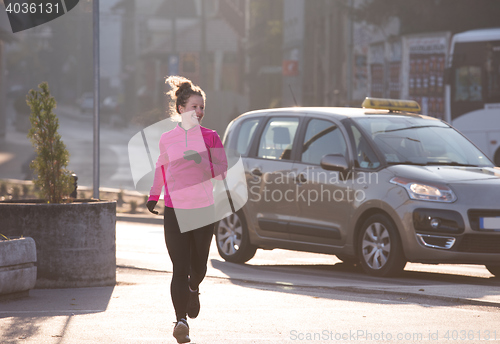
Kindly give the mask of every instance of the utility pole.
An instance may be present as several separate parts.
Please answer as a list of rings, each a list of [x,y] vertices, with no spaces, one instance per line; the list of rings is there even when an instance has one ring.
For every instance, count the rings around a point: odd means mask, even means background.
[[[124,103],[122,109],[123,120],[128,122],[137,112],[136,72],[136,49],[135,8],[135,0],[125,0],[124,7],[125,11],[124,16],[124,20],[122,32],[122,67],[124,78]]]
[[[93,198],[99,199],[99,192],[100,160],[100,132],[99,105],[100,101],[99,99],[100,85],[99,81],[100,77],[99,45],[99,0],[93,0],[93,55],[94,89],[94,120],[93,165]]]
[[[202,88],[208,89],[207,80],[207,68],[206,64],[207,60],[206,58],[207,48],[206,43],[207,45],[206,38],[206,7],[205,0],[201,0],[201,20],[200,24],[201,36],[201,44],[200,61],[201,83]]]
[[[323,106],[327,106],[332,105],[331,100],[333,93],[332,86],[332,82],[333,74],[331,70],[331,62],[332,58],[331,47],[331,37],[330,33],[332,32],[331,18],[332,14],[331,7],[332,9],[332,2],[327,0],[326,5],[325,13],[324,14],[325,24],[324,28],[325,32],[325,47],[324,70],[324,76]],[[333,82],[334,87],[337,86]]]
[[[172,3],[172,8],[171,12],[172,16],[172,29],[171,27],[172,33],[172,38],[171,36],[172,44],[172,54],[175,54],[176,52],[176,14],[177,16],[176,9],[176,1],[178,0],[172,0],[171,5]]]
[[[353,40],[354,32],[353,9],[353,0],[349,0],[349,9],[348,7],[349,15],[349,41],[348,50],[347,73],[347,96],[348,106],[352,106],[351,102],[353,97]]]
[[[0,104],[6,104],[5,89],[6,89],[5,84],[5,80],[3,51],[4,43],[0,38]],[[6,136],[6,132],[7,122],[6,115],[5,106],[0,106],[0,140]]]
[[[246,80],[246,76],[249,75],[250,71],[249,45],[250,39],[250,0],[245,0],[245,23],[244,46],[244,66],[242,74],[243,92],[246,99],[250,100],[250,94],[249,90],[250,86],[248,80]]]

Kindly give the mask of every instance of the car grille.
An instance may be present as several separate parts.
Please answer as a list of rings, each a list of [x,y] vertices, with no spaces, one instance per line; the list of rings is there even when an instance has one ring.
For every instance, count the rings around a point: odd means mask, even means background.
[[[482,231],[479,227],[479,218],[482,217],[500,217],[500,210],[468,210],[468,215],[470,223],[471,228],[476,231]]]
[[[485,235],[467,234],[463,236],[458,247],[458,252],[481,253],[500,253],[500,235]]]

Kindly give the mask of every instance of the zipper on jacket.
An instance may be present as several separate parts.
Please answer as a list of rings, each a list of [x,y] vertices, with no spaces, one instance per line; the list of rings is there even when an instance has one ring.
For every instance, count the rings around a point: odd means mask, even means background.
[[[188,132],[186,129],[185,131],[186,145],[186,149],[188,146],[188,142],[187,138]]]

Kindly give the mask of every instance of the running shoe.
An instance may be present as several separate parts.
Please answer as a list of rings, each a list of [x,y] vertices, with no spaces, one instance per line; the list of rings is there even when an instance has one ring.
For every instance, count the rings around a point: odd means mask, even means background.
[[[199,290],[193,291],[190,290],[187,312],[188,316],[193,319],[197,317],[199,313],[200,309],[199,292]]]
[[[189,333],[189,325],[188,325],[186,320],[184,319],[180,319],[182,320],[177,321],[173,331],[173,335],[176,339],[178,343],[186,343],[190,342]]]

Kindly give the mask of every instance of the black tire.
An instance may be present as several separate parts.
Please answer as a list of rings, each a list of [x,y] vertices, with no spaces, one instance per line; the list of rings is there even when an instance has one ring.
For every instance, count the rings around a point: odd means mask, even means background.
[[[485,266],[490,273],[494,275],[495,278],[500,278],[500,265],[485,265]]]
[[[347,265],[355,265],[359,264],[359,260],[358,258],[354,256],[350,256],[341,254],[336,255],[336,257],[343,262],[342,263],[346,264]]]
[[[358,255],[361,265],[366,272],[371,275],[381,277],[385,277],[397,275],[404,269],[406,262],[398,232],[391,220],[386,215],[380,214],[376,214],[369,217],[362,225],[357,244]]]
[[[216,227],[215,233],[217,249],[221,257],[228,262],[239,263],[244,263],[250,260],[255,255],[257,248],[256,246],[250,243],[247,224],[241,211],[239,211],[221,220]]]

